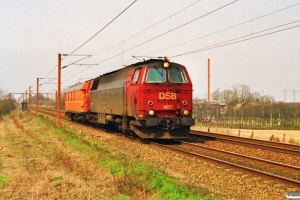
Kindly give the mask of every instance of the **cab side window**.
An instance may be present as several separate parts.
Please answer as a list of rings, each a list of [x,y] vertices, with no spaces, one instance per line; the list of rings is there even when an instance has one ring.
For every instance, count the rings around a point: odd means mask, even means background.
[[[140,69],[139,69],[135,71],[132,81],[132,84],[136,84],[138,80],[140,72]]]

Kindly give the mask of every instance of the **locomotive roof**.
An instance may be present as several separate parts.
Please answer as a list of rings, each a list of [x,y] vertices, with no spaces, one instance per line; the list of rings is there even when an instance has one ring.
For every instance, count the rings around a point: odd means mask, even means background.
[[[140,62],[130,65],[131,66],[136,66],[145,64],[159,62],[163,62],[163,60],[161,59],[150,59],[148,60],[147,60]]]
[[[123,68],[113,71],[103,74],[104,75],[112,74],[117,72],[121,70],[123,70],[129,68],[134,68],[134,67],[146,64],[154,63],[159,62],[161,63],[165,61],[161,59],[148,59],[150,60],[146,60],[141,62],[136,63],[126,66]]]

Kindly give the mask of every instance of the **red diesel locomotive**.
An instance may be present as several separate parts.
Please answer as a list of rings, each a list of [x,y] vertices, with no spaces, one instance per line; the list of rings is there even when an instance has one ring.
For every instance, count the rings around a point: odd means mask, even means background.
[[[112,125],[120,130],[124,133],[134,133],[142,138],[167,139],[184,138],[188,138],[191,125],[194,125],[195,121],[192,117],[192,82],[185,67],[176,63],[170,62],[166,59],[162,60],[158,59],[151,59],[146,61],[137,63],[112,72],[101,75],[93,80],[82,84],[78,84],[67,89],[65,95],[65,107],[66,115],[73,120],[78,120],[83,119],[93,123],[104,125]]]

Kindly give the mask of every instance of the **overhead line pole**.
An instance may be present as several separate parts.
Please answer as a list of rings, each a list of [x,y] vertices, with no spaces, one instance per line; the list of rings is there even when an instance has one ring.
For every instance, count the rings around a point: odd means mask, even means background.
[[[57,98],[57,124],[60,125],[60,110],[61,104],[60,106],[61,90],[61,54],[58,54],[58,83]]]
[[[210,59],[208,59],[208,106],[210,106]]]
[[[31,87],[33,86],[29,86],[29,92],[28,105],[28,110],[30,110],[31,100]]]
[[[294,90],[296,89],[292,90],[289,90],[285,89],[284,91],[283,89],[284,95],[284,102],[286,102],[286,96],[287,92],[292,92],[293,94],[293,98],[295,104],[296,101],[296,92],[300,92],[299,90]]]
[[[69,66],[71,65],[69,65],[62,67],[61,66],[61,60],[62,62],[61,56],[85,56],[87,57],[92,55],[86,55],[70,54],[58,54],[58,82],[57,99],[57,124],[61,126],[60,119],[61,101],[60,103],[61,95],[61,70]]]
[[[37,86],[36,99],[36,113],[38,116],[38,102],[39,88],[39,78],[37,78]]]

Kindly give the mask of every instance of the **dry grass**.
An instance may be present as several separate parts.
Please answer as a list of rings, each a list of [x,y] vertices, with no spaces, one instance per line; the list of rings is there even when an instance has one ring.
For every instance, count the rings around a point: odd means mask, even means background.
[[[292,136],[291,138],[290,136],[289,143],[296,145],[300,145],[300,142],[295,140]]]
[[[269,141],[277,142],[281,142],[280,138],[276,136],[275,136],[272,134],[269,139]]]
[[[0,199],[113,199],[148,199],[153,198],[153,192],[148,189],[146,182],[153,173],[151,170],[146,177],[144,172],[148,173],[148,168],[142,169],[123,156],[118,155],[104,155],[109,153],[105,148],[90,141],[83,134],[79,136],[78,134],[56,126],[52,123],[46,121],[24,112],[17,120],[16,114],[6,119],[6,122],[0,123],[0,140],[6,148],[5,154],[0,150],[0,156],[4,157],[3,171],[9,179],[5,184],[0,193]],[[178,188],[171,186],[170,189],[171,193]],[[155,198],[161,199],[160,194],[156,194]],[[181,187],[177,194],[182,193]],[[171,182],[167,180],[168,188]],[[159,180],[166,180],[165,176]],[[40,119],[44,123],[39,123]],[[107,163],[109,159],[111,163]]]
[[[50,128],[42,125],[37,127],[32,124],[32,117],[24,115],[22,118],[23,125],[14,115],[9,116],[14,124],[6,123],[6,130],[2,126],[1,132],[6,133],[0,138],[7,148],[5,154],[0,154],[4,159],[3,170],[10,180],[1,191],[0,199],[63,199],[93,199],[97,197],[103,199],[109,199],[114,196],[118,196],[118,191],[112,182],[112,176],[109,175],[108,169],[99,169],[95,167],[96,164],[88,160],[82,155],[75,150],[62,144],[59,138],[50,136]],[[26,127],[26,131],[24,133],[24,127]]]
[[[13,121],[17,128],[22,129],[20,130],[24,131],[24,127],[17,118],[13,115],[10,116],[10,117]]]

